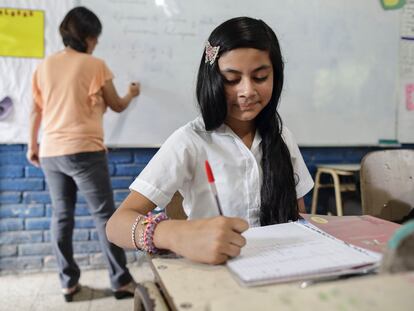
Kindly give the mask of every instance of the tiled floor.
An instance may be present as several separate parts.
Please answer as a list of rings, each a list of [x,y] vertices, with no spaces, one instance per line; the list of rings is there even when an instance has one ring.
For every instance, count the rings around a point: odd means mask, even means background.
[[[119,311],[128,310],[133,310],[133,299],[116,300],[112,295],[110,290],[108,274],[106,269],[82,271],[80,282],[82,286],[81,292],[74,296],[74,301],[70,303],[65,302],[61,293],[57,272],[28,273],[0,276],[0,311],[16,310],[29,311],[39,311],[56,310],[60,311],[73,310],[80,311],[89,310],[104,311],[115,310]],[[137,282],[153,280],[153,274],[147,262],[129,264],[131,273]]]

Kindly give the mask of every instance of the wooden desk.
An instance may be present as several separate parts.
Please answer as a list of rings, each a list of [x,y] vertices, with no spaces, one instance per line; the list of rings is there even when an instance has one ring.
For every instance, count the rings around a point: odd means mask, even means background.
[[[341,183],[340,176],[352,176],[360,170],[360,164],[318,164],[315,178],[315,182],[312,201],[311,211],[312,215],[316,213],[318,197],[319,189],[322,188],[334,188],[337,213],[338,216],[343,216],[343,210],[342,203],[341,192],[350,191],[356,191],[356,187],[355,183]],[[327,174],[331,176],[333,180],[333,183],[321,184],[320,179],[322,174]]]
[[[157,258],[152,261],[154,270],[161,285],[162,291],[167,294],[166,299],[171,309],[185,311],[191,310],[196,311],[206,310],[215,311],[240,310],[346,310],[400,310],[412,310],[414,299],[412,294],[414,290],[414,272],[401,275],[380,275],[352,278],[342,281],[336,281],[316,284],[304,289],[299,288],[300,283],[295,283],[248,288],[240,286],[224,266],[212,266],[192,263],[184,259],[169,259]]]
[[[156,287],[152,284],[146,284],[151,290],[153,299],[150,304],[157,310],[180,310],[185,311],[192,310],[275,310],[277,305],[277,310],[346,310],[412,310],[414,299],[412,295],[414,291],[414,272],[400,275],[380,275],[352,278],[346,280],[321,283],[316,284],[304,289],[300,288],[300,282],[253,287],[242,287],[224,265],[214,266],[194,263],[182,258],[174,258],[156,257],[150,259],[160,292],[156,293]],[[383,250],[385,243],[400,225],[370,216],[342,216],[302,215],[309,221],[328,232],[347,241],[369,249],[379,251]],[[355,232],[357,227],[368,228],[362,235]]]

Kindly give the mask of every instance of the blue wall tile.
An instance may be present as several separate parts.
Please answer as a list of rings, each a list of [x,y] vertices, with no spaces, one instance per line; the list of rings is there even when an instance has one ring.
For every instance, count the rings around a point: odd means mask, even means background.
[[[45,191],[31,192],[32,191],[23,193],[23,201],[26,203],[45,203],[43,204],[51,203],[51,200],[48,191]]]
[[[157,148],[143,148],[141,149],[135,149],[134,152],[134,162],[138,164],[147,164],[152,158],[158,150]]]
[[[0,207],[0,218],[7,218],[18,217],[22,218],[29,217],[40,217],[45,215],[45,209],[43,204],[1,204]]]
[[[75,222],[75,228],[95,228],[95,224],[92,217],[88,217],[85,216],[81,217],[76,217]]]
[[[114,193],[114,198],[115,202],[120,202],[124,200],[128,195],[131,192],[128,190],[115,190]]]
[[[18,246],[19,255],[23,256],[42,255],[52,255],[53,253],[51,244],[47,243],[34,243],[30,244],[22,244]]]
[[[50,219],[46,218],[30,218],[25,220],[25,226],[26,230],[49,230],[50,226]]]
[[[43,260],[42,256],[24,256],[20,257],[11,257],[1,258],[0,261],[0,270],[5,271],[14,271],[18,272],[28,270],[40,270],[43,266],[42,262]]]
[[[12,231],[10,232],[2,232],[0,235],[0,244],[10,244],[31,243],[42,242],[43,240],[43,231]]]
[[[22,165],[4,165],[0,166],[0,178],[16,178],[23,177],[24,175],[24,166]],[[1,186],[0,189],[2,189]]]
[[[11,165],[20,164],[29,165],[29,163],[26,159],[25,153],[23,152],[10,152],[6,151],[4,152],[0,152],[0,166],[7,165]]]
[[[0,232],[11,231],[19,231],[24,229],[23,219],[15,218],[8,218],[4,219],[0,219]]]
[[[0,152],[15,151],[24,151],[24,145],[20,144],[0,144]]]
[[[136,178],[132,177],[112,177],[111,180],[112,188],[115,189],[128,189],[131,184],[134,180]]]
[[[117,164],[115,168],[115,175],[118,176],[134,176],[134,177],[138,176],[145,166],[145,164]]]
[[[30,165],[25,167],[25,176],[28,177],[44,177],[44,175],[41,169]]]
[[[131,163],[133,158],[133,156],[131,152],[118,150],[114,150],[110,152],[108,156],[110,164],[111,163]]]
[[[0,204],[15,203],[20,203],[22,200],[22,194],[19,192],[0,192]]]
[[[4,191],[23,191],[44,190],[44,183],[43,179],[33,178],[15,178],[13,179],[0,179],[0,188]]]

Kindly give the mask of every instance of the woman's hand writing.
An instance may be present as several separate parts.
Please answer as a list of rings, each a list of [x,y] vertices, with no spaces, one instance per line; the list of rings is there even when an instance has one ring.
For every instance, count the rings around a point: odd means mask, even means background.
[[[123,97],[119,97],[112,80],[107,80],[102,88],[103,93],[103,97],[105,101],[110,107],[114,111],[119,113],[125,110],[128,106],[134,97],[138,96],[140,93],[140,83],[136,82],[131,82],[128,88],[127,94]]]
[[[128,91],[131,96],[131,97],[135,97],[139,95],[140,93],[140,83],[138,82],[133,82],[129,84],[129,89]]]

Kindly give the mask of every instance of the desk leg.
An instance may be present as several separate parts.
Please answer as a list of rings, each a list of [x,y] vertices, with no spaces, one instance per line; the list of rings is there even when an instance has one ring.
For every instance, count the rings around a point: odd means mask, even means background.
[[[158,288],[154,282],[146,282],[137,284],[134,295],[134,311],[167,311],[169,310],[165,301]]]
[[[318,170],[315,177],[315,182],[312,199],[311,214],[316,214],[317,205],[319,188],[320,186],[320,178],[321,172]]]
[[[334,172],[333,171],[331,175],[332,175],[334,183],[335,197],[337,213],[337,216],[343,216],[342,202],[341,197],[341,192],[339,176]]]

